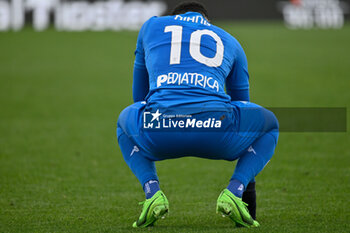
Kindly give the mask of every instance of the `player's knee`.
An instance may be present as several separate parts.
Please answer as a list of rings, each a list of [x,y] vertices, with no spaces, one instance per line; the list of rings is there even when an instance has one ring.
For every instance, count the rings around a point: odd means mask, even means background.
[[[119,141],[121,136],[125,134],[125,133],[122,128],[121,128],[118,124],[116,133],[117,135],[117,139],[119,143]]]
[[[265,132],[277,132],[278,134],[279,128],[279,123],[277,118],[274,113],[269,110],[268,110],[264,108],[263,112],[265,120]]]
[[[117,122],[117,127],[120,128],[121,128],[121,124],[122,124],[124,116],[123,118],[124,114],[122,113],[126,110],[124,109],[119,115]]]
[[[127,125],[127,121],[130,109],[130,106],[129,106],[123,110],[120,114],[118,118],[117,125],[117,137],[119,143],[120,137],[125,134],[126,134]]]
[[[132,107],[132,105],[127,107],[120,113],[120,114],[118,118],[117,124],[118,128],[122,128],[122,130],[127,122],[128,117]]]
[[[120,114],[118,118],[118,122],[117,123],[118,127],[121,127],[124,131],[126,128],[127,124],[130,124],[130,122],[137,121],[137,117],[139,114],[139,113],[144,105],[142,102],[137,102],[125,108]]]
[[[275,144],[277,144],[279,135],[279,123],[277,118],[274,113],[269,110],[265,109],[264,108],[263,115],[264,113],[265,123],[265,127],[264,131],[270,135],[274,138]]]

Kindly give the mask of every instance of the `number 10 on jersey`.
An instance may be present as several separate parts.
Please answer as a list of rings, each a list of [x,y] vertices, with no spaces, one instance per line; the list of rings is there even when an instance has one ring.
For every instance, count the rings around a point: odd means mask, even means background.
[[[191,34],[190,43],[190,54],[192,58],[198,62],[206,65],[210,67],[220,67],[223,61],[224,51],[224,46],[222,41],[220,37],[214,32],[210,30],[204,29],[206,30],[199,30],[195,31]],[[170,59],[170,65],[180,64],[181,62],[182,37],[183,27],[181,26],[174,25],[172,26],[166,26],[164,32],[166,33],[171,32],[172,34],[171,44]],[[216,42],[216,53],[214,57],[210,58],[203,55],[200,50],[201,43],[201,39],[203,35],[207,35],[213,38]]]

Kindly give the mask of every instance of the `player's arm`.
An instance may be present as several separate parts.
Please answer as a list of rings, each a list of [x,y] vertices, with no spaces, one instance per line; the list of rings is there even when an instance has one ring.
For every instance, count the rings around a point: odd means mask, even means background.
[[[234,64],[232,69],[229,75],[226,80],[226,89],[227,93],[231,98],[232,101],[250,101],[249,88],[249,81],[248,64],[246,56],[242,47],[237,42],[238,46],[236,48],[235,55],[236,55]]]
[[[133,98],[134,102],[143,101],[146,97],[149,91],[149,77],[145,62],[145,55],[143,43],[143,36],[145,29],[145,24],[141,29],[138,36],[136,49],[135,54],[135,58],[133,74]]]

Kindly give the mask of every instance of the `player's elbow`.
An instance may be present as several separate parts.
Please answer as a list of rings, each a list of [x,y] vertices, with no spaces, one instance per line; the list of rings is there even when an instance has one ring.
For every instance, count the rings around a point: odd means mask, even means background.
[[[227,94],[231,97],[231,101],[245,101],[249,102],[250,101],[249,88],[245,89],[227,89]]]

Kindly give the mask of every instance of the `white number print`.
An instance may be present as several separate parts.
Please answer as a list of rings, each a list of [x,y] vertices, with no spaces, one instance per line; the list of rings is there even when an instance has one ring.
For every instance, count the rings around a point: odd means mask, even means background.
[[[190,43],[190,53],[193,58],[197,61],[206,65],[210,67],[220,67],[223,61],[224,51],[224,47],[223,43],[221,39],[215,32],[208,30],[199,30],[192,33]],[[213,58],[209,58],[203,55],[200,51],[200,45],[201,39],[203,35],[207,35],[210,36],[216,41],[217,47],[215,56]]]
[[[200,63],[204,64],[210,67],[218,67],[222,65],[224,53],[224,46],[222,41],[220,37],[214,32],[210,30],[197,30],[191,34],[190,45],[190,53],[191,57]],[[164,32],[172,32],[171,48],[170,57],[170,65],[176,64],[180,64],[181,60],[181,52],[182,36],[183,26],[178,26],[172,25],[174,26],[166,26]],[[214,57],[210,58],[203,55],[200,50],[201,44],[201,39],[203,35],[207,35],[213,38],[216,42],[216,53]]]
[[[171,32],[172,32],[171,50],[170,57],[170,63],[171,65],[176,64],[180,64],[181,54],[182,35],[183,28],[181,27],[183,26],[167,26],[165,29],[164,33]]]

